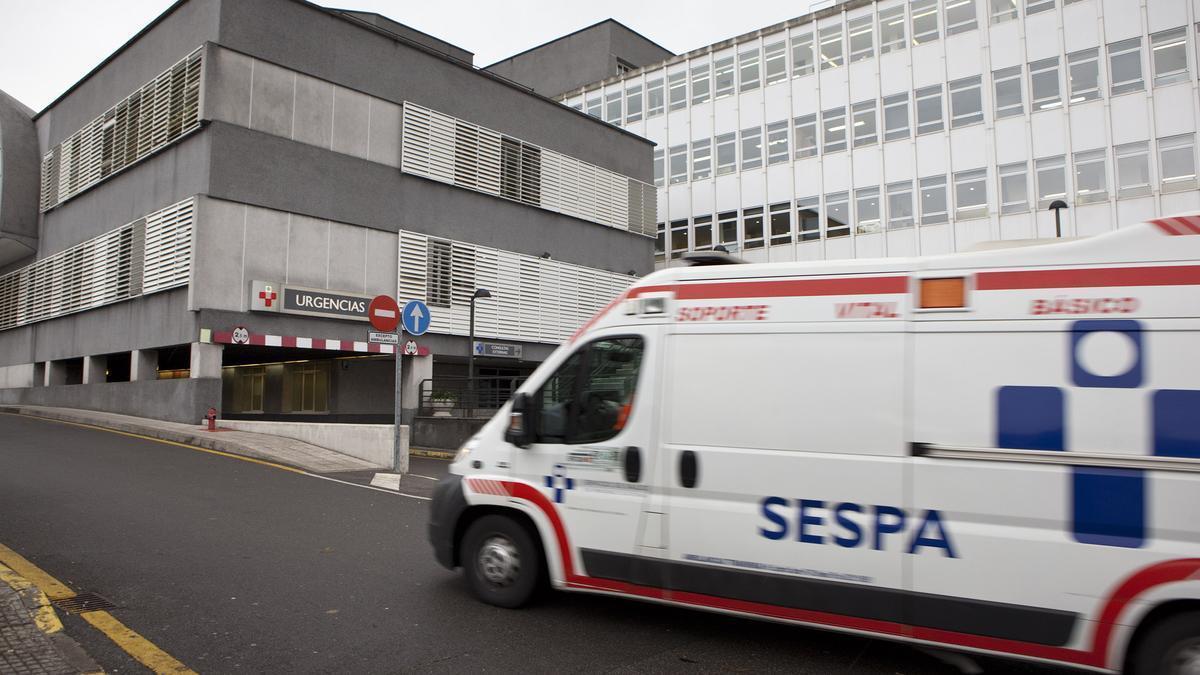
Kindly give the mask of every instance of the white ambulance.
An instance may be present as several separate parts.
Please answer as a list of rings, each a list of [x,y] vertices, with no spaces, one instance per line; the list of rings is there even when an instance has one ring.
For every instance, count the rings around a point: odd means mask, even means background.
[[[1200,673],[1200,213],[1142,223],[1093,238],[982,250],[940,257],[773,264],[702,264],[656,272],[624,292],[545,362],[498,415],[463,447],[433,502],[429,535],[442,565],[463,568],[470,588],[486,603],[521,606],[545,578],[556,588],[617,595],[961,650],[1013,656],[1104,671]]]

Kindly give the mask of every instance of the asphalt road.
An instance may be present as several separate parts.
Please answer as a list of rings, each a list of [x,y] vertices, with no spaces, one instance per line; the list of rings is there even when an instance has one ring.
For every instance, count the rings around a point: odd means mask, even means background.
[[[427,502],[146,440],[0,413],[0,541],[79,592],[95,592],[117,604],[114,616],[198,672],[530,672],[605,671],[630,672],[959,673],[929,653],[893,643],[605,597],[551,593],[530,609],[501,611],[471,599],[459,575],[437,566],[426,539]],[[143,672],[142,667],[75,616],[65,618],[66,629],[109,673]],[[1066,671],[1002,660],[980,659],[986,673],[1062,673]],[[413,473],[435,476],[446,472],[445,462],[416,459]],[[412,493],[428,492],[433,482],[410,475],[403,488]]]

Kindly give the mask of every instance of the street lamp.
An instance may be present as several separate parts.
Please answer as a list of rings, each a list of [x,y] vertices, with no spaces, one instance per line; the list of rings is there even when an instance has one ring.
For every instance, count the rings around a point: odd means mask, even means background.
[[[482,298],[490,298],[494,296],[487,289],[479,288],[474,291],[470,301],[469,340],[468,392],[470,396],[474,397],[472,407],[476,407],[478,398],[475,391],[474,380],[474,359],[475,349],[474,345],[475,327],[475,300]]]
[[[1056,233],[1056,238],[1061,238],[1061,210],[1068,208],[1068,204],[1062,200],[1054,200],[1049,206],[1048,208],[1054,211],[1055,215]]]

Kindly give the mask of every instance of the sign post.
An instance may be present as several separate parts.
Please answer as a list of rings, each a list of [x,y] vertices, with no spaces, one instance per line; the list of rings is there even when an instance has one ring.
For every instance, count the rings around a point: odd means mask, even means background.
[[[398,345],[399,337],[395,332],[400,322],[400,309],[395,299],[388,295],[378,295],[372,299],[367,309],[367,317],[371,325],[377,332],[369,332],[370,342]],[[393,470],[399,474],[407,473],[409,468],[408,454],[402,451],[401,435],[402,389],[402,354],[398,347],[393,351],[395,364],[394,381],[394,405]]]
[[[398,323],[403,323],[403,331],[414,337],[422,335],[428,330],[430,323],[430,313],[425,303],[418,300],[410,300],[400,309],[395,301],[387,297],[391,304],[383,308],[383,318],[392,318],[385,316],[389,310],[396,311],[389,327],[385,323],[375,324],[375,302],[368,314],[372,317],[372,325],[381,330],[386,326],[388,331],[395,330]],[[403,474],[409,471],[409,453],[404,450],[401,437],[402,407],[402,357],[409,349],[401,350],[398,345],[395,351],[396,368],[395,373],[393,460],[394,471]]]

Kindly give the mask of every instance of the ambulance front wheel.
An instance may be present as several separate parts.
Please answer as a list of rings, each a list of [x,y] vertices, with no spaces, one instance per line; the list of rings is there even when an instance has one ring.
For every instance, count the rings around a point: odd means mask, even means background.
[[[507,608],[515,608],[526,604],[535,594],[541,573],[541,557],[537,546],[526,528],[511,518],[494,514],[481,517],[470,525],[464,535],[461,560],[468,585],[474,595],[486,603]]]
[[[1189,611],[1173,615],[1153,625],[1135,647],[1129,670],[1130,675],[1200,675],[1200,611]]]

